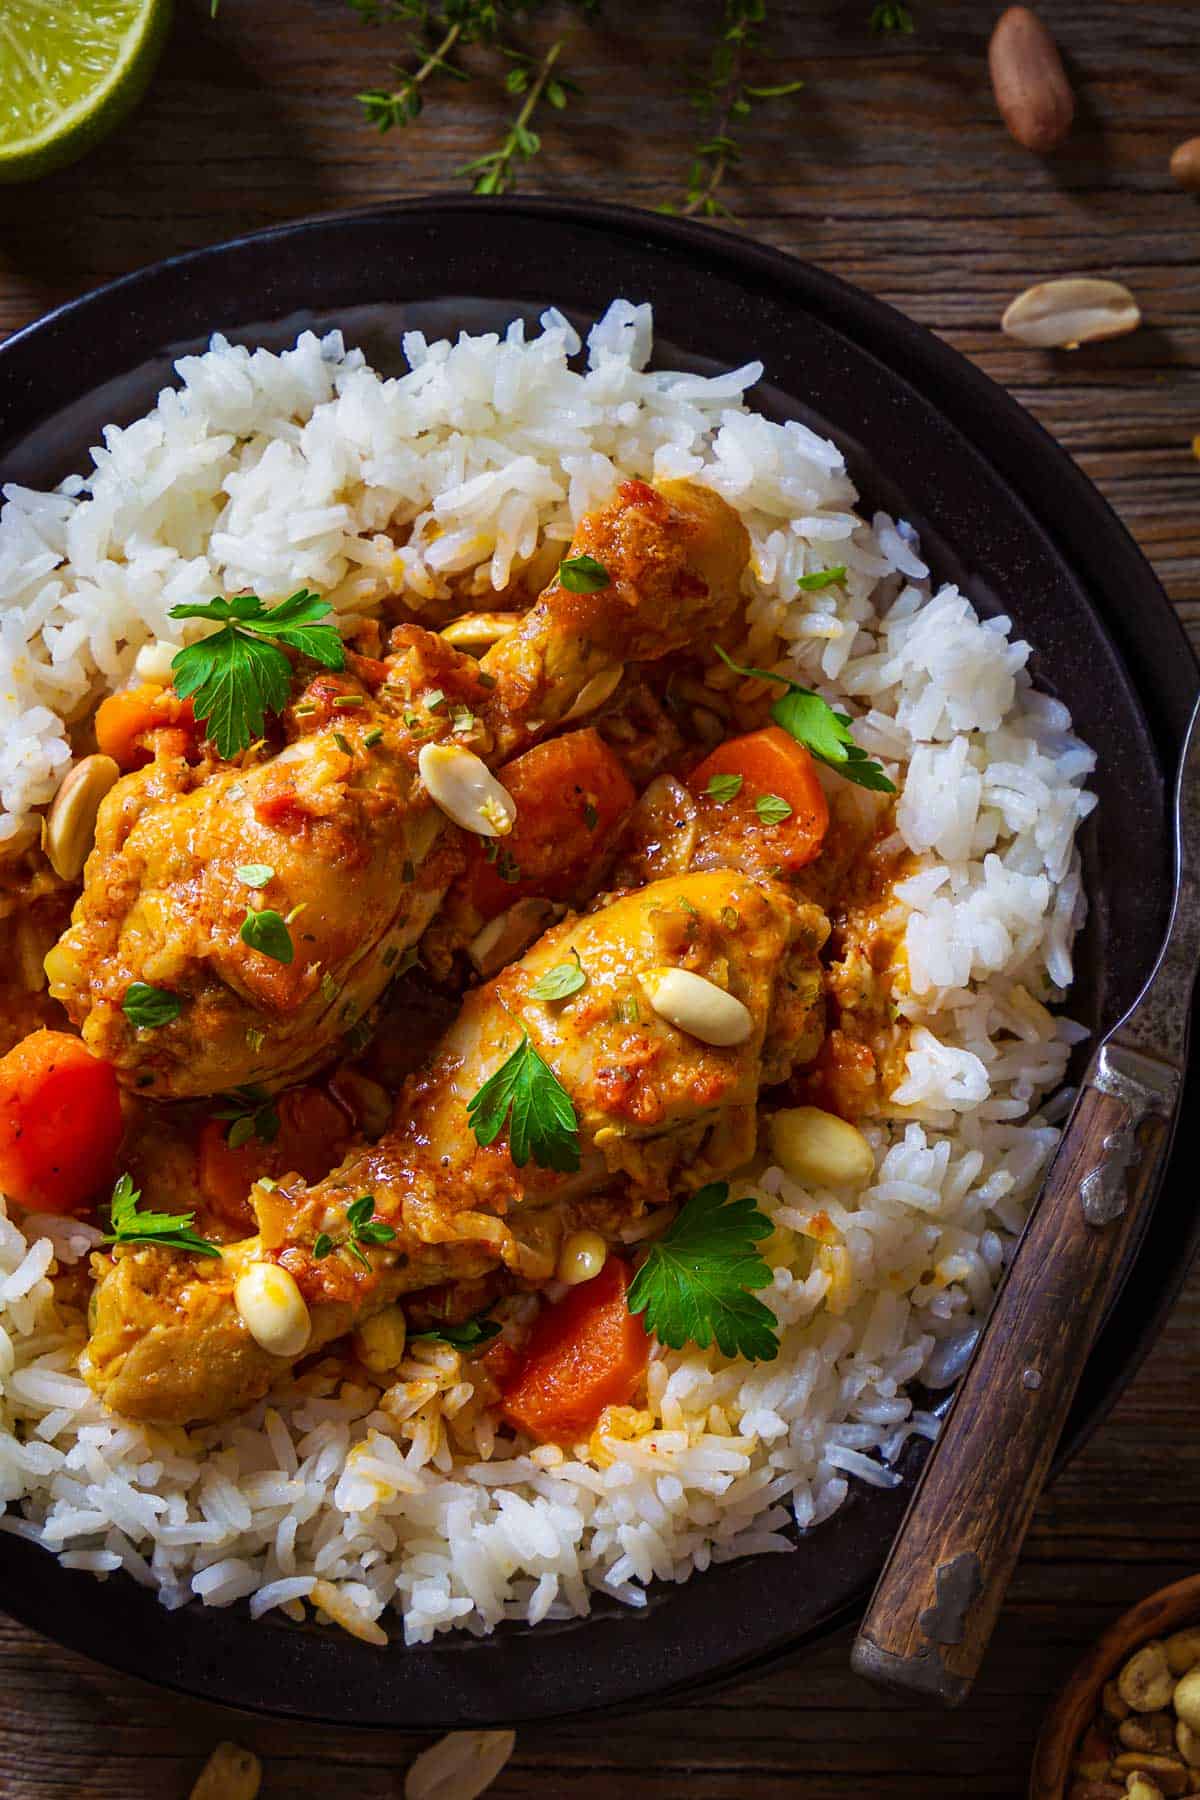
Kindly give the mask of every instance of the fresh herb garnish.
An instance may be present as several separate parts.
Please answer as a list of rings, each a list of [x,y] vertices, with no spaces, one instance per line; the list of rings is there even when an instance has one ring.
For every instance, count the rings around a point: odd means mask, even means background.
[[[583,816],[586,827],[594,831],[599,821],[599,811],[592,801],[588,800],[584,802]]]
[[[183,1003],[178,995],[141,982],[134,982],[126,990],[122,1003],[122,1011],[130,1022],[139,1029],[158,1029],[172,1022],[180,1016]]]
[[[239,931],[241,940],[256,951],[281,964],[290,965],[294,959],[294,945],[285,919],[274,909],[264,909],[260,911],[248,911]]]
[[[192,698],[196,718],[207,721],[208,733],[222,758],[229,758],[252,743],[261,734],[267,712],[279,712],[287,703],[293,669],[281,645],[334,670],[345,667],[345,650],[335,627],[318,623],[333,609],[316,595],[303,588],[272,608],[249,592],[227,599],[218,597],[205,604],[178,604],[169,610],[172,619],[202,618],[219,622],[221,629],[178,652],[171,662],[176,693]]]
[[[314,1241],[311,1254],[315,1260],[322,1260],[338,1248],[346,1248],[365,1268],[371,1266],[363,1246],[389,1244],[396,1238],[396,1230],[384,1221],[374,1219],[375,1200],[373,1194],[366,1193],[347,1206],[346,1215],[348,1234],[339,1244],[329,1233],[321,1232]]]
[[[744,150],[736,135],[740,122],[749,116],[755,102],[785,98],[802,90],[804,82],[796,80],[770,86],[749,85],[744,79],[746,57],[759,48],[758,30],[766,20],[766,0],[725,0],[705,79],[688,97],[703,121],[704,136],[694,145],[683,200],[661,206],[660,212],[713,219],[734,216],[717,195],[727,175],[741,163]]]
[[[819,591],[846,580],[847,569],[844,564],[813,572],[798,578],[797,586],[800,591]]]
[[[499,147],[459,167],[455,173],[473,176],[472,188],[476,194],[497,195],[508,191],[514,186],[519,162],[531,160],[541,148],[541,136],[532,128],[531,121],[543,96],[557,110],[564,110],[570,95],[580,92],[577,84],[553,73],[565,46],[565,38],[552,43],[539,62],[520,51],[506,50],[505,54],[513,64],[504,84],[508,93],[523,96],[522,103]]]
[[[274,876],[275,872],[273,866],[262,864],[249,864],[238,866],[235,870],[235,874],[242,883],[256,890],[264,888]]]
[[[219,1259],[222,1253],[218,1246],[201,1237],[193,1230],[194,1212],[178,1214],[139,1212],[140,1190],[134,1189],[129,1173],[123,1173],[115,1183],[110,1204],[110,1231],[101,1239],[105,1244],[142,1243],[184,1251],[203,1257]]]
[[[231,1122],[225,1138],[231,1149],[237,1149],[254,1137],[264,1144],[274,1141],[280,1129],[280,1120],[272,1096],[259,1086],[251,1084],[237,1088],[227,1095],[219,1096],[224,1103],[212,1113],[215,1118]]]
[[[750,1197],[730,1202],[728,1184],[720,1181],[701,1188],[687,1201],[667,1232],[653,1244],[628,1291],[629,1312],[643,1315],[644,1328],[673,1349],[691,1343],[705,1349],[715,1340],[724,1355],[767,1361],[775,1359],[779,1348],[776,1316],[753,1293],[771,1284],[771,1270],[754,1246],[774,1229]]]
[[[581,554],[561,561],[559,572],[559,579],[563,587],[574,593],[583,594],[600,591],[611,585],[611,577],[602,564],[589,555]]]
[[[706,786],[706,794],[721,804],[729,802],[739,794],[743,785],[744,777],[739,774],[728,773],[712,775]]]
[[[768,826],[782,823],[792,815],[793,808],[782,796],[772,793],[759,796],[755,801],[755,811],[760,821]]]
[[[520,1044],[495,1073],[487,1079],[467,1105],[468,1121],[480,1147],[492,1144],[508,1120],[510,1156],[518,1168],[524,1167],[532,1156],[536,1165],[562,1173],[574,1173],[580,1166],[578,1120],[569,1095],[536,1050],[527,1034],[523,1034]]]
[[[445,1324],[410,1334],[410,1342],[422,1339],[440,1340],[461,1351],[475,1348],[490,1341],[498,1335],[502,1328],[499,1322],[481,1315],[478,1315],[459,1324]]]
[[[579,991],[586,983],[587,977],[582,967],[578,951],[572,946],[570,953],[575,962],[565,962],[555,965],[534,983],[529,990],[530,997],[550,1001],[563,999]]]
[[[897,791],[882,769],[852,738],[850,717],[836,711],[820,696],[780,674],[737,664],[718,646],[714,646],[719,657],[735,674],[781,684],[787,691],[769,708],[772,719],[815,757],[857,785],[873,791],[892,793]]]
[[[914,34],[915,24],[909,9],[895,0],[886,0],[886,3],[877,4],[871,13],[869,23],[871,31],[875,33],[889,33]]]
[[[364,748],[372,748],[381,741],[383,734],[382,726],[374,726],[364,734],[362,741]]]

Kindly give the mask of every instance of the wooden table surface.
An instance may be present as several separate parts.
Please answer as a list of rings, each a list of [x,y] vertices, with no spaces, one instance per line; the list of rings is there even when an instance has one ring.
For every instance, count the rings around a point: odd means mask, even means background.
[[[1195,0],[1045,0],[1042,10],[1065,50],[1080,102],[1070,146],[1046,164],[1019,150],[998,124],[983,59],[996,6],[980,0],[915,0],[917,35],[881,41],[866,30],[872,0],[771,0],[766,81],[805,78],[800,98],[760,109],[748,124],[744,179],[731,195],[748,233],[824,265],[928,324],[1016,394],[1082,463],[1136,535],[1191,630],[1200,635],[1200,469],[1190,445],[1200,426],[1200,203],[1175,189],[1166,172],[1171,147],[1200,129],[1200,11]],[[976,1695],[956,1716],[904,1710],[849,1675],[844,1641],[715,1698],[614,1722],[523,1730],[497,1796],[717,1796],[978,1800],[1022,1794],[1039,1716],[1079,1652],[1122,1606],[1196,1567],[1200,1548],[1200,1278],[1194,1273],[1155,1350],[1107,1423],[1045,1498]],[[214,23],[207,0],[179,0],[172,41],[145,103],[116,136],[76,167],[31,188],[0,190],[0,336],[101,281],[166,255],[305,214],[463,185],[453,169],[494,142],[508,105],[492,80],[434,94],[416,130],[382,139],[361,126],[352,96],[386,81],[392,34],[367,29],[339,0],[223,0]],[[255,1748],[265,1761],[264,1796],[396,1796],[418,1739],[293,1729],[170,1698],[60,1650],[0,1617],[0,1797],[14,1800],[182,1800],[211,1746],[226,1735]],[[609,0],[597,22],[575,30],[567,61],[586,91],[564,116],[552,114],[525,189],[656,205],[678,193],[694,123],[682,94],[686,65],[718,12],[718,0]],[[1135,290],[1148,322],[1140,334],[1069,357],[1026,351],[1002,338],[997,323],[1006,300],[1034,281],[1070,271],[1119,276]]]

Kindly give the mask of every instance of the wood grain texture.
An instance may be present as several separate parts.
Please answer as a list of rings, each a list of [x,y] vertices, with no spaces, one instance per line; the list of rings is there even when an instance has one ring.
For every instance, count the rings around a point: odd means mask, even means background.
[[[749,234],[815,261],[891,302],[938,332],[1011,390],[1073,454],[1126,520],[1200,643],[1200,470],[1190,445],[1200,426],[1200,203],[1176,190],[1166,170],[1172,145],[1200,129],[1200,9],[1190,0],[1042,0],[1079,96],[1071,142],[1045,164],[1020,149],[1001,128],[986,80],[985,49],[1000,0],[913,0],[918,36],[878,41],[864,28],[872,0],[772,0],[771,80],[805,78],[803,95],[752,120],[745,167],[733,197]],[[620,1791],[653,1800],[794,1796],[810,1800],[1011,1800],[1023,1791],[1040,1716],[1079,1653],[1120,1611],[1160,1584],[1194,1572],[1200,1552],[1200,1275],[1195,1274],[1150,1359],[1103,1429],[1042,1500],[977,1689],[961,1712],[939,1717],[874,1692],[847,1671],[848,1640],[717,1696],[623,1720],[524,1731],[495,1795],[530,1800],[607,1800]],[[177,23],[159,75],[138,114],[86,161],[31,190],[0,190],[0,334],[103,280],[160,257],[304,214],[462,186],[451,171],[495,142],[506,107],[491,83],[432,99],[416,133],[379,139],[358,124],[353,94],[386,81],[389,38],[363,28],[338,0],[223,0],[214,24],[207,0],[177,0]],[[0,1617],[0,1795],[5,1800],[181,1800],[215,1740],[232,1735],[264,1756],[266,1800],[395,1797],[419,1739],[294,1729],[167,1697],[52,1647]],[[681,78],[718,0],[608,0],[599,21],[575,33],[568,71],[587,87],[586,100],[550,120],[526,189],[655,205],[679,192],[693,123]],[[997,324],[1005,303],[1033,281],[1076,271],[1117,276],[1136,292],[1148,323],[1138,335],[1070,355],[1036,353],[1003,340]]]

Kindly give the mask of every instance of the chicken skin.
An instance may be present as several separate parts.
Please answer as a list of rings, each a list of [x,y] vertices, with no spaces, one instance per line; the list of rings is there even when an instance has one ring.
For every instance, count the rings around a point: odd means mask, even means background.
[[[89,1047],[114,1066],[122,1082],[163,1100],[199,1097],[251,1083],[274,1089],[298,1080],[332,1058],[342,1037],[378,999],[401,955],[419,939],[461,863],[460,834],[433,805],[417,772],[424,745],[452,739],[494,766],[613,692],[625,664],[647,661],[718,636],[733,614],[749,550],[746,529],[720,496],[687,483],[627,483],[607,506],[582,519],[569,553],[601,562],[608,585],[579,595],[556,579],[517,627],[478,663],[421,627],[399,627],[384,661],[352,656],[337,675],[301,664],[273,738],[245,751],[236,763],[190,760],[170,733],[149,766],[118,781],[103,802],[73,921],[46,959],[51,995],[64,1005]],[[182,1002],[177,1018],[149,1030],[130,1022],[122,1005],[135,982],[166,991]],[[268,910],[286,922],[292,955],[284,962],[241,935],[252,910]]]
[[[111,1263],[97,1259],[93,1333],[81,1366],[107,1405],[131,1417],[178,1423],[220,1418],[253,1402],[286,1370],[288,1360],[261,1349],[239,1317],[232,1294],[237,1275],[256,1261],[277,1261],[293,1276],[308,1305],[312,1330],[303,1354],[309,1356],[400,1295],[503,1266],[522,1281],[547,1281],[571,1207],[600,1192],[622,1195],[627,1218],[741,1166],[755,1149],[757,1097],[762,1086],[786,1078],[798,1058],[811,1059],[820,1040],[818,955],[829,932],[825,915],[769,879],[715,870],[668,878],[555,926],[519,961],[470,995],[426,1068],[404,1084],[390,1129],[378,1143],[353,1148],[339,1168],[311,1188],[297,1178],[252,1195],[260,1232],[204,1262],[151,1247],[118,1249]],[[472,1133],[467,1107],[482,1086],[527,1041],[559,1083],[577,1117],[576,1148],[557,1168],[514,1162],[507,1126],[485,1146]],[[642,977],[665,966],[691,971],[731,994],[745,1006],[750,1024],[743,1042],[718,1048],[673,1024],[651,1007]],[[319,1234],[344,1244],[348,1207],[367,1194],[395,1237],[363,1254],[313,1254]],[[564,1000],[541,999],[532,990],[550,970],[575,961],[586,980]]]

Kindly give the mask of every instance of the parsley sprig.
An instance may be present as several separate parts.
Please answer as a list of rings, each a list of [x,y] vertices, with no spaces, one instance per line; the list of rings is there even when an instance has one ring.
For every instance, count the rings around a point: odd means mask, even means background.
[[[320,623],[333,609],[315,594],[303,588],[274,607],[267,607],[257,595],[246,593],[201,604],[178,604],[169,610],[172,619],[201,618],[217,622],[221,628],[177,653],[172,662],[175,691],[182,697],[192,699],[196,718],[207,721],[208,734],[222,758],[229,758],[255,741],[262,733],[267,712],[280,712],[289,698],[292,668],[283,646],[337,671],[345,666],[345,650],[335,627]]]
[[[123,1173],[115,1184],[110,1204],[110,1230],[101,1240],[107,1245],[142,1243],[179,1250],[207,1258],[220,1258],[222,1252],[217,1245],[201,1237],[193,1230],[194,1212],[175,1214],[139,1211],[140,1190],[135,1189],[128,1173]]]
[[[896,793],[896,788],[877,763],[856,743],[851,734],[852,719],[836,711],[816,693],[777,673],[737,664],[718,646],[714,646],[720,659],[736,674],[780,684],[787,690],[770,708],[770,717],[818,760],[833,768],[846,779],[866,789],[886,793]]]
[[[273,1143],[280,1130],[280,1119],[272,1096],[260,1086],[248,1083],[219,1098],[223,1103],[212,1112],[218,1120],[229,1121],[225,1139],[231,1149],[238,1149],[253,1137],[263,1144]]]
[[[705,1349],[715,1340],[724,1355],[767,1361],[775,1359],[779,1348],[776,1316],[753,1292],[770,1284],[772,1270],[754,1247],[774,1229],[750,1197],[730,1202],[728,1184],[720,1181],[701,1188],[687,1201],[667,1232],[651,1248],[628,1291],[630,1313],[642,1315],[645,1329],[673,1349],[691,1343]]]
[[[493,1143],[508,1122],[509,1150],[513,1163],[520,1169],[532,1158],[538,1166],[562,1173],[573,1173],[580,1168],[578,1121],[571,1099],[547,1063],[541,1058],[527,1034],[523,1034],[519,1046],[493,1075],[488,1078],[468,1103],[468,1122],[480,1147]]]
[[[368,1269],[372,1266],[363,1246],[391,1244],[397,1235],[395,1229],[384,1220],[374,1218],[375,1199],[373,1194],[367,1193],[352,1202],[346,1209],[347,1236],[339,1242],[326,1232],[319,1233],[312,1246],[312,1255],[315,1260],[322,1260],[338,1248],[344,1248]]]

